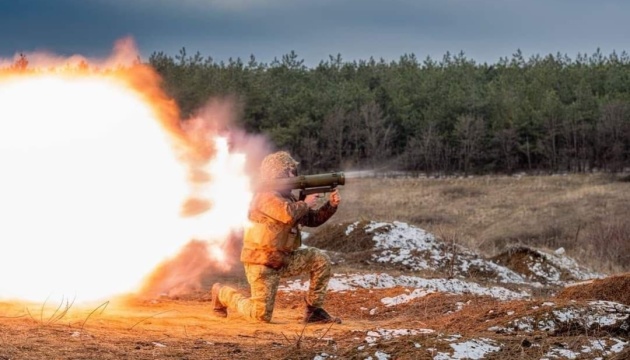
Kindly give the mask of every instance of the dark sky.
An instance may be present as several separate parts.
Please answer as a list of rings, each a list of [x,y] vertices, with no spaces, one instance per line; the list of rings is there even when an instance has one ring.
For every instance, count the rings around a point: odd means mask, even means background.
[[[510,57],[518,48],[527,56],[560,52],[574,58],[577,53],[591,54],[599,47],[603,53],[630,51],[630,1],[620,0],[55,0],[0,0],[0,57],[9,58],[17,53],[44,50],[61,55],[79,54],[89,57],[103,57],[109,54],[116,40],[126,36],[134,37],[143,58],[158,50],[174,56],[184,46],[189,54],[198,51],[217,60],[240,57],[247,60],[252,53],[259,61],[268,62],[293,50],[311,66],[339,52],[344,60],[367,59],[371,56],[393,61],[406,53],[413,53],[420,59],[430,56],[438,61],[448,51],[455,54],[461,51],[478,62],[494,63],[501,57]]]

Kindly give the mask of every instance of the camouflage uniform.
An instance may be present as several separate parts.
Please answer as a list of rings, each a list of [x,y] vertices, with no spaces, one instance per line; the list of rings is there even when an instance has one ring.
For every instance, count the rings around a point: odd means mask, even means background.
[[[306,300],[308,305],[319,308],[323,303],[328,282],[331,276],[330,260],[326,254],[316,248],[301,246],[300,226],[316,227],[324,223],[336,212],[337,208],[328,203],[315,210],[309,208],[305,202],[299,201],[288,191],[267,191],[256,193],[250,206],[249,217],[252,223],[245,231],[241,260],[244,264],[247,278],[251,289],[251,297],[247,298],[230,287],[222,286],[218,293],[218,300],[228,308],[252,319],[269,322],[272,316],[276,294],[280,278],[299,275],[306,272],[310,273],[310,286]],[[261,166],[261,179],[266,180],[288,177],[291,170],[295,169],[298,163],[286,152],[277,152],[266,157]]]

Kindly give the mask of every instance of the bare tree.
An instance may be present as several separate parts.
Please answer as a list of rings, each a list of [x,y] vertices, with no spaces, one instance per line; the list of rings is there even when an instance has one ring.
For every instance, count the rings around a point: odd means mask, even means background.
[[[347,136],[344,141],[343,147],[343,151],[345,155],[344,161],[344,165],[352,165],[358,163],[363,157],[365,145],[364,137],[365,135],[362,127],[360,113],[356,110],[348,112],[345,118],[347,126]]]
[[[311,172],[315,169],[319,169],[320,166],[326,167],[328,166],[325,161],[322,157],[318,145],[318,138],[311,135],[302,138],[300,142],[300,154],[303,162],[307,164],[306,169],[303,169]]]
[[[542,124],[544,132],[538,146],[547,160],[551,172],[556,172],[559,168],[559,150],[561,137],[561,131],[560,127],[562,115],[561,110],[561,103],[554,91],[548,91],[545,95],[542,112],[543,114],[543,124]]]
[[[343,157],[344,142],[346,122],[345,112],[339,107],[335,107],[324,119],[321,132],[321,138],[323,143],[324,153],[327,158],[326,166],[330,166],[335,167],[341,164]]]
[[[436,126],[436,122],[431,121],[423,128],[420,134],[410,140],[410,146],[417,149],[413,154],[416,158],[417,165],[417,169],[423,169],[429,173],[435,172],[439,170],[441,165],[443,142]]]
[[[362,105],[359,112],[365,140],[365,155],[369,163],[374,166],[389,155],[392,132],[392,128],[391,124],[387,124],[387,121],[378,105],[375,101],[371,101]]]
[[[597,155],[597,163],[603,168],[614,171],[619,171],[623,169],[624,159],[624,141],[626,134],[624,134],[624,127],[630,117],[630,107],[624,103],[616,102],[602,105],[601,116],[597,124],[595,138],[594,151]]]
[[[481,153],[482,140],[485,134],[485,123],[483,118],[469,115],[458,116],[455,126],[455,134],[457,138],[459,147],[458,152],[460,163],[460,168],[463,168],[465,176],[469,173],[472,162],[480,157]]]
[[[559,123],[558,119],[552,116],[545,119],[543,124],[545,132],[539,146],[546,158],[551,172],[556,172],[559,167],[559,145],[560,135],[558,123]]]
[[[518,160],[517,149],[518,151],[518,134],[514,128],[505,128],[507,129],[502,129],[495,132],[494,141],[498,143],[498,147],[500,151],[500,157],[504,164],[505,168],[508,173],[512,173],[517,164]]]
[[[567,165],[567,171],[585,172],[588,168],[588,160],[587,158],[588,146],[587,142],[589,130],[585,119],[578,119],[573,116],[567,118],[563,121],[562,126],[564,137],[567,141],[567,145],[565,149]]]
[[[440,150],[442,147],[442,142],[435,122],[430,122],[425,128],[420,138],[421,154],[429,172],[434,172],[438,170],[440,165]]]

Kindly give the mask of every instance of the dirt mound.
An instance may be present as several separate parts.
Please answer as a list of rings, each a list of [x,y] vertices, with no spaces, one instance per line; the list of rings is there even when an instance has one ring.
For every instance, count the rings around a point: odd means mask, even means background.
[[[551,254],[544,251],[523,246],[515,246],[496,256],[490,260],[500,265],[504,266],[521,275],[531,281],[544,285],[563,285],[569,282],[581,281],[596,278],[602,277],[602,275],[590,271],[579,266],[575,260],[565,256],[562,248]]]
[[[554,291],[568,283],[604,277],[582,267],[573,259],[566,256],[562,248],[553,253],[523,246],[516,246],[493,258],[487,259],[475,252],[462,246],[445,241],[417,227],[401,222],[390,222],[363,221],[334,225],[307,238],[306,244],[327,250],[336,264],[368,266],[371,271],[378,269],[420,273],[430,276],[466,279],[482,283],[501,283],[518,288],[527,287],[533,288],[542,293]]]
[[[420,228],[399,221],[389,222],[364,221],[335,225],[308,238],[306,244],[328,250],[334,262],[352,264],[369,264],[371,271],[378,268],[430,273],[436,276],[454,278],[473,278],[485,282],[525,284],[526,280],[522,276],[507,268],[485,259],[478,254],[457,244],[447,243]]]
[[[619,275],[611,276],[606,278],[593,280],[588,282],[574,284],[563,289],[556,297],[560,299],[583,300],[603,300],[612,301],[627,305],[630,305],[630,273],[626,273]]]
[[[363,221],[352,224],[345,223],[328,226],[324,229],[318,232],[316,236],[309,236],[305,241],[309,246],[313,246],[325,250],[343,253],[359,252],[373,250],[376,243],[373,239],[374,234],[364,230],[370,222]],[[352,231],[356,228],[362,230],[356,231]]]

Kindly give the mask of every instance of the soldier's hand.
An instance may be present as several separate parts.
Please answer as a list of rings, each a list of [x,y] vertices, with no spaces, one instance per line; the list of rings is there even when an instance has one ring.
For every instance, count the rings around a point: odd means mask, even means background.
[[[310,194],[305,197],[304,201],[308,206],[310,208],[314,208],[317,204],[319,196],[319,194]]]
[[[341,200],[340,197],[338,190],[339,189],[335,189],[334,191],[330,193],[329,201],[332,206],[337,207],[339,204]]]

